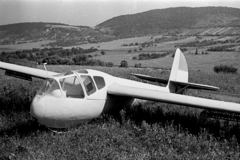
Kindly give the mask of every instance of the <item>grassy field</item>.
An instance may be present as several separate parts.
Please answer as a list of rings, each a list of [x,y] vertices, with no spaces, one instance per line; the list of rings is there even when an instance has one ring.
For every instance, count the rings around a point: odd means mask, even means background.
[[[4,159],[239,159],[240,128],[237,122],[229,122],[215,119],[200,117],[201,109],[190,108],[188,107],[148,101],[138,101],[130,107],[122,109],[119,114],[114,116],[104,115],[88,123],[69,129],[67,133],[57,134],[38,124],[29,114],[29,107],[32,99],[42,81],[38,80],[31,82],[27,82],[9,77],[5,77],[1,71],[0,76],[0,158]],[[200,71],[190,71],[190,82],[200,83],[219,86],[222,93],[229,93],[240,94],[240,75],[218,74]],[[153,70],[145,69],[121,68],[91,67],[90,68],[100,70],[116,76],[133,79],[128,73],[140,73],[167,79],[169,75],[168,71]],[[90,67],[79,66],[48,66],[49,70],[60,72],[72,69],[81,69]]]
[[[140,63],[142,64],[142,67],[150,67],[163,68],[170,69],[173,61],[172,55],[176,49],[175,45],[185,44],[199,40],[194,36],[172,41],[168,41],[160,43],[150,47],[143,48],[140,51],[138,46],[129,46],[125,47],[121,45],[124,44],[149,42],[153,39],[161,37],[160,35],[158,37],[154,36],[151,40],[151,37],[130,38],[126,39],[118,40],[110,42],[105,42],[97,44],[89,44],[79,46],[88,48],[91,47],[95,47],[100,50],[93,53],[89,53],[88,55],[92,55],[94,59],[98,59],[105,62],[113,62],[114,65],[120,65],[121,60],[126,60],[129,66],[133,66]],[[201,37],[200,41],[205,41],[203,40],[209,41],[211,40],[219,43],[212,45],[208,46],[194,47],[187,47],[187,51],[184,52],[190,70],[200,70],[204,71],[213,72],[213,67],[220,64],[227,65],[231,65],[240,70],[240,66],[239,61],[240,57],[239,50],[239,43],[234,43],[235,52],[210,52],[206,50],[212,46],[223,46],[220,42],[228,40],[238,40],[238,37],[230,36],[204,36],[206,37]],[[163,58],[154,59],[148,60],[133,60],[132,58],[137,56],[142,53],[163,53],[166,52],[170,52],[171,54]],[[101,50],[104,50],[106,54],[101,56]],[[193,54],[196,52],[196,47],[198,50],[198,55]],[[202,55],[201,52],[207,52],[207,55]],[[227,43],[223,45],[231,44],[232,43]],[[129,49],[131,52],[129,53]]]
[[[7,45],[0,45],[0,52],[9,52],[21,50],[31,50],[33,48],[45,48],[41,46],[55,41],[51,40],[45,40],[43,41],[28,43],[19,44]]]
[[[238,41],[239,37],[235,36],[202,36],[200,37],[192,36],[184,38],[180,38],[177,40],[170,40],[173,38],[170,36],[165,36],[167,40],[160,43],[156,43],[154,46],[141,48],[143,49],[139,51],[139,46],[123,46],[123,44],[127,44],[136,43],[140,44],[146,42],[154,41],[155,39],[163,37],[163,35],[157,35],[155,36],[150,36],[129,38],[116,40],[108,42],[95,43],[91,44],[86,44],[75,46],[68,47],[64,47],[65,49],[69,49],[73,47],[79,47],[87,49],[93,47],[98,49],[99,51],[93,53],[89,53],[86,55],[92,55],[94,59],[98,59],[105,62],[113,62],[113,64],[119,66],[122,60],[126,60],[129,66],[133,66],[137,64],[141,63],[143,68],[144,67],[171,68],[172,62],[173,61],[172,54],[174,54],[177,45],[185,44],[197,41],[211,41],[219,43],[208,46],[194,47],[187,47],[187,51],[184,52],[189,66],[189,69],[194,70],[198,70],[209,71],[213,72],[213,67],[220,64],[227,65],[232,65],[240,70],[239,60],[240,58],[239,50],[240,50],[238,46],[240,45]],[[223,45],[228,45],[233,44],[236,51],[234,52],[208,52],[208,55],[192,55],[196,50],[197,47],[199,53],[204,52],[209,48],[213,46],[222,46],[221,42],[229,40],[237,41],[234,43],[227,43]],[[36,48],[40,47],[41,44],[50,43],[44,40],[43,42],[31,43],[12,45],[0,45],[0,51],[11,51]],[[137,56],[142,53],[163,53],[165,52],[172,52],[169,56],[162,58],[147,60],[132,60],[132,58]],[[104,50],[106,54],[103,57],[100,52]],[[167,41],[169,37],[170,41]],[[129,49],[131,52],[129,53]]]
[[[135,42],[141,43],[150,41],[151,37],[152,36],[143,36],[145,37],[140,37],[130,38],[114,40],[109,42],[105,42],[89,44],[85,44],[76,46],[74,47],[80,47],[84,49],[87,49],[92,47],[97,48],[103,50],[126,50],[130,48],[137,48],[136,46],[134,47],[122,47],[123,44],[137,43]],[[66,48],[72,48],[70,47],[63,47]],[[159,37],[158,35],[157,37]]]
[[[136,101],[131,107],[125,108],[117,115],[102,115],[98,118],[90,122],[70,129],[65,133],[57,134],[38,124],[29,114],[29,107],[34,96],[41,85],[42,80],[35,80],[32,82],[27,82],[4,76],[4,72],[0,72],[0,159],[240,159],[239,147],[240,139],[240,127],[238,123],[202,117],[200,115],[202,110],[183,106],[147,101]],[[155,46],[144,48],[140,51],[135,52],[134,49],[140,48],[137,46],[131,46],[123,47],[122,44],[141,43],[151,41],[151,36],[132,38],[94,44],[87,44],[79,47],[87,48],[94,47],[100,50],[93,53],[88,53],[95,59],[99,59],[106,62],[112,62],[119,67],[121,60],[126,60],[130,66],[141,63],[143,67],[153,67],[170,69],[173,61],[172,54],[168,55],[167,57],[149,60],[132,60],[132,57],[137,56],[141,53],[159,53],[168,51],[174,53],[175,49],[175,45],[187,43],[195,41],[197,37],[190,37],[178,40],[159,43]],[[189,81],[192,82],[216,86],[220,87],[220,93],[240,94],[240,74],[217,74],[213,72],[213,66],[223,64],[232,65],[240,70],[239,58],[240,59],[239,49],[236,44],[235,48],[238,49],[234,52],[210,52],[206,55],[196,55],[188,54],[196,51],[196,47],[189,47],[184,53],[186,57],[189,69]],[[48,70],[52,71],[61,72],[72,70],[89,68],[103,71],[115,76],[136,80],[138,80],[128,74],[132,73],[138,73],[166,79],[169,77],[169,70],[162,70],[108,67],[75,66],[47,66]],[[212,37],[203,37],[202,40],[224,41],[233,37],[223,37],[216,36]],[[190,91],[186,94],[198,96],[198,92]],[[208,47],[197,48],[199,52],[206,51]],[[28,44],[23,44],[22,47],[31,47],[32,46]],[[101,56],[101,50],[105,50],[106,54]],[[9,49],[20,49],[17,45]],[[0,46],[3,52],[5,46]],[[131,48],[132,52],[128,53]]]
[[[152,67],[170,69],[172,65],[173,59],[172,55],[174,54],[175,50],[176,49],[171,49],[167,52],[171,52],[172,54],[162,58],[146,60],[133,60],[132,58],[137,56],[142,53],[163,53],[167,51],[165,51],[144,51],[146,50],[141,51],[128,53],[127,51],[119,50],[117,50],[105,51],[106,55],[101,55],[100,51],[88,54],[93,56],[93,59],[98,59],[102,61],[109,62],[113,62],[113,64],[119,66],[122,60],[126,60],[127,61],[129,66],[133,66],[136,64],[141,63],[143,67],[147,67],[151,68]],[[210,52],[209,51],[207,55],[195,55],[189,54],[189,52],[194,53],[195,53],[195,49],[194,49],[184,52],[190,71],[191,70],[200,70],[204,71],[213,72],[213,70],[214,66],[223,64],[224,65],[231,65],[238,69],[239,72],[240,70],[240,56],[239,52]],[[199,49],[198,52],[201,53],[202,51],[206,52],[206,49]]]

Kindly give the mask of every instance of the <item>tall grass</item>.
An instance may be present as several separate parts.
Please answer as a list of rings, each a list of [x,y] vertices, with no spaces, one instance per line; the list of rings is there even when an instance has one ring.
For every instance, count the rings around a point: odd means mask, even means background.
[[[38,88],[42,81],[27,82],[6,77],[1,74],[0,79],[0,158],[4,159],[239,159],[240,128],[236,122],[230,122],[214,119],[200,117],[199,115],[202,110],[188,107],[155,102],[141,101],[137,101],[130,107],[125,108],[117,115],[112,116],[108,115],[103,115],[96,119],[88,123],[71,128],[65,133],[57,134],[38,124],[30,115],[28,110],[32,99]],[[203,72],[190,72],[190,81],[193,82],[219,86],[222,88],[221,92],[229,92],[239,94],[239,89],[240,85],[239,81],[240,75],[211,74]],[[168,78],[169,72],[165,71],[113,68],[99,68],[93,67],[93,69],[98,69],[113,75],[136,80],[128,74],[132,72],[150,75],[155,77]],[[64,71],[72,69],[79,69],[79,66],[65,66],[50,66],[48,70],[59,71]]]

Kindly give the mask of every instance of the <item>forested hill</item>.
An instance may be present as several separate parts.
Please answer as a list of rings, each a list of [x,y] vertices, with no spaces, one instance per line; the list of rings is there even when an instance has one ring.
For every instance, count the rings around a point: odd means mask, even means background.
[[[110,40],[114,38],[110,35],[107,35],[98,31],[93,28],[86,26],[76,26],[59,23],[36,22],[32,22],[32,23],[27,22],[25,23],[20,23],[4,25],[0,26],[0,45],[14,44],[34,42],[39,41],[49,40],[53,40],[57,41],[53,45],[62,46],[74,45],[76,44],[87,43]]]
[[[89,29],[91,27],[83,26],[71,26],[66,24],[58,23],[52,23],[34,22],[26,22],[24,23],[18,23],[5,25],[1,25],[0,28],[0,32],[2,36],[9,35],[15,36],[19,36],[24,35],[24,37],[27,37],[32,38],[31,35],[34,36],[50,37],[54,35],[54,33],[48,34],[49,30],[49,29],[58,28],[67,28],[65,29],[72,28],[77,28],[84,29],[88,28]]]
[[[200,7],[198,8],[182,7],[177,8],[157,9],[135,14],[118,16],[108,20],[100,24],[93,28],[86,26],[75,26],[58,23],[45,23],[41,22],[27,23],[21,23],[5,25],[0,26],[0,45],[25,43],[49,40],[55,41],[50,46],[69,46],[81,44],[108,41],[119,38],[133,37],[158,34],[173,35],[179,34],[192,36],[203,35],[240,35],[240,9],[224,7]]]
[[[143,35],[155,33],[163,33],[170,30],[176,30],[181,31],[181,29],[193,29],[197,28],[218,27],[240,27],[240,9],[235,8],[221,7],[200,7],[198,8],[182,7],[174,8],[158,9],[140,13],[130,15],[126,15],[115,17],[100,24],[96,26],[96,28],[110,32],[115,35],[121,37],[125,37]]]

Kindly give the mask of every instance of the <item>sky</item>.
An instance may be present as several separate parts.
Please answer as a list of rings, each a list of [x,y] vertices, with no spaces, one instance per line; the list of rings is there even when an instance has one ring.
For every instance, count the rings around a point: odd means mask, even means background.
[[[184,6],[189,7],[219,6],[231,7],[240,8],[240,0],[0,0],[0,25],[25,22],[50,22],[63,23],[72,25],[83,26],[88,26],[93,27],[107,20],[117,16],[129,14],[133,14],[147,11],[155,9],[160,9],[174,7],[180,7]]]

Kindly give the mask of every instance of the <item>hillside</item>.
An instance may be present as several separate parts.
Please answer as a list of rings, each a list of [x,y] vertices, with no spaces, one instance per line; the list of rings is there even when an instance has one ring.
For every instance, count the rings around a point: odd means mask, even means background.
[[[208,30],[214,29],[215,27],[222,28],[228,31],[226,34],[230,35],[235,34],[237,29],[237,34],[240,34],[239,30],[240,24],[240,9],[235,8],[219,7],[202,7],[198,8],[182,7],[176,8],[158,9],[140,13],[130,15],[126,15],[115,17],[100,24],[95,27],[104,32],[111,33],[116,36],[123,37],[139,36],[148,34],[169,33],[179,33],[186,32],[186,28],[188,30],[187,32],[198,29],[198,31],[194,34],[199,34]],[[208,32],[204,33],[208,35]],[[222,31],[221,34],[225,34]],[[230,26],[231,28],[226,29]]]
[[[0,44],[4,45],[9,44],[17,44],[34,42],[48,40],[52,40],[56,41],[55,43],[51,43],[51,45],[60,46],[65,46],[85,43],[101,41],[111,40],[112,36],[107,35],[100,32],[89,27],[85,26],[73,26],[65,24],[57,23],[48,23],[36,22],[34,23],[20,23],[5,25],[0,26]]]
[[[45,23],[41,22],[27,23],[19,23],[0,26],[0,45],[7,45],[29,43],[37,42],[42,43],[43,41],[42,47],[48,46],[55,47],[65,47],[90,43],[110,41],[115,39],[124,38],[154,35],[160,34],[169,35],[200,36],[233,36],[240,35],[240,9],[223,7],[202,7],[198,8],[182,7],[177,8],[157,9],[135,14],[118,16],[108,20],[100,24],[93,28],[86,26],[75,26],[58,23]]]

